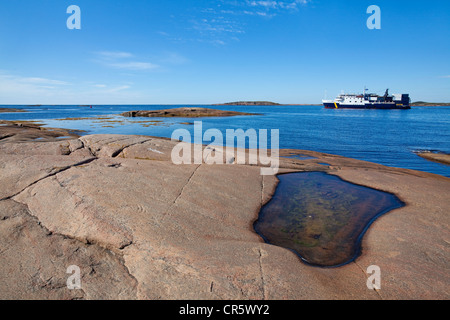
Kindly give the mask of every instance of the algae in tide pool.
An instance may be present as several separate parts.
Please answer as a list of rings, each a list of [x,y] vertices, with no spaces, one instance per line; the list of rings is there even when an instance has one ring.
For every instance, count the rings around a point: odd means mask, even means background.
[[[262,208],[258,220],[255,224],[255,229],[268,243],[293,250],[307,263],[320,266],[339,266],[352,261],[359,255],[361,238],[372,222],[379,216],[404,205],[399,199],[391,194],[345,182],[338,177],[319,172],[310,172],[279,175],[280,182],[271,201]]]

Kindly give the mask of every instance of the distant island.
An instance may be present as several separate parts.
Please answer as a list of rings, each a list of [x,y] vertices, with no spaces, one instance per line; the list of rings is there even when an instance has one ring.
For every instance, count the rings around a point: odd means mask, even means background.
[[[281,104],[269,101],[239,101],[237,102],[233,102],[217,104],[213,104],[213,106],[320,106],[323,104]]]
[[[450,103],[433,103],[421,101],[417,101],[419,102],[415,102],[411,103],[411,106],[450,106]]]
[[[233,106],[280,106],[281,104],[273,102],[267,101],[240,101],[236,102],[232,102],[219,104],[213,104],[216,106],[228,106],[226,105]]]

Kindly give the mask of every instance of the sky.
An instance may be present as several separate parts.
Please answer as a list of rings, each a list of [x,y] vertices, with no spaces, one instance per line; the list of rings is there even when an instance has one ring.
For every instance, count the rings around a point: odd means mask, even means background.
[[[370,92],[383,94],[387,87],[393,93],[409,93],[413,101],[450,102],[450,0],[413,1],[397,0],[240,0],[94,0],[1,0],[0,5],[0,104],[208,104],[247,100],[260,100],[291,104],[320,104],[323,98],[333,98],[341,92],[361,93],[366,86]],[[367,20],[372,16],[366,12],[370,4],[380,7],[381,29],[368,29]],[[81,29],[69,29],[66,22],[72,15],[66,9],[73,4],[80,8]]]

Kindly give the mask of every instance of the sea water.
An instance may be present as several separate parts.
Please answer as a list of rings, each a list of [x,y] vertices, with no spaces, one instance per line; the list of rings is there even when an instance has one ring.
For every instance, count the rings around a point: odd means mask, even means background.
[[[131,134],[169,137],[176,128],[184,128],[193,132],[192,121],[202,121],[204,130],[215,128],[221,130],[225,136],[226,129],[280,129],[280,148],[287,148],[318,151],[377,163],[390,166],[425,171],[450,177],[450,166],[434,163],[417,156],[414,152],[426,150],[450,153],[450,107],[414,107],[410,110],[364,110],[326,109],[321,106],[199,106],[225,110],[256,113],[260,115],[211,118],[123,118],[118,114],[133,110],[155,110],[182,107],[181,105],[174,106],[162,105],[106,105],[104,106],[9,106],[15,108],[26,109],[27,113],[0,113],[0,119],[9,120],[38,120],[46,126],[80,130],[85,130],[85,134]],[[68,118],[83,118],[79,120],[62,120]]]

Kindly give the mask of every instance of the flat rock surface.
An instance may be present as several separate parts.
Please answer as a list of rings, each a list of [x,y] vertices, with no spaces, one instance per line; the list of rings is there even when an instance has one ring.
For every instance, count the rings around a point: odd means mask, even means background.
[[[448,299],[450,237],[449,236],[450,178],[411,170],[391,168],[371,163],[311,151],[281,150],[280,172],[322,171],[337,175],[348,181],[394,193],[408,205],[403,208],[393,211],[377,220],[363,239],[363,254],[353,263],[334,269],[317,268],[306,265],[291,251],[265,243],[252,229],[262,205],[269,201],[278,183],[276,176],[260,176],[260,165],[173,164],[169,155],[176,142],[165,139],[141,136],[94,135],[65,141],[29,142],[0,141],[0,258],[0,299],[309,299]],[[369,290],[365,284],[369,276],[366,271],[371,264],[381,267],[382,290]],[[66,271],[71,264],[81,268],[81,290],[69,290],[65,285],[68,275]],[[307,161],[291,158],[292,153],[310,156]]]

